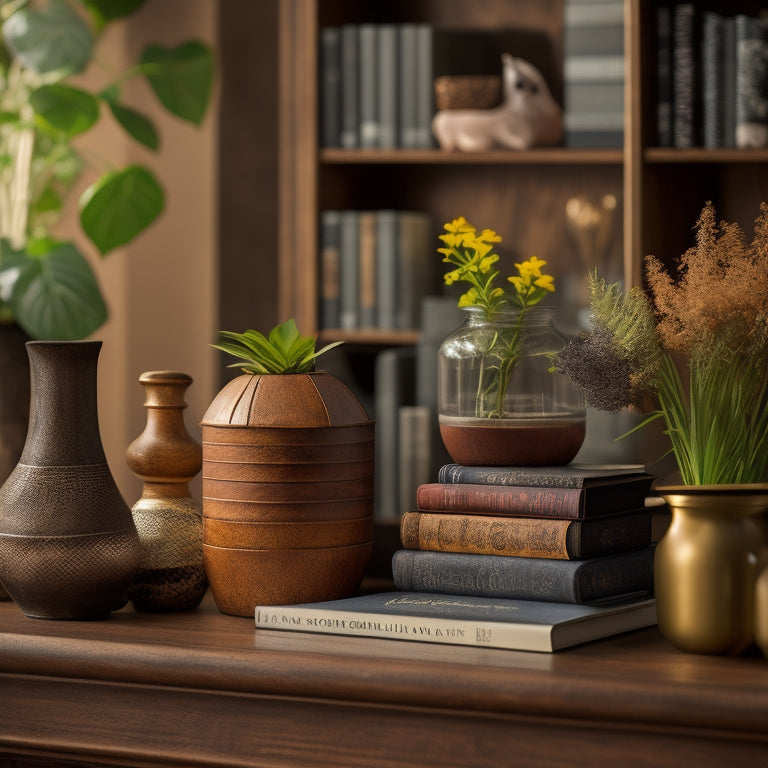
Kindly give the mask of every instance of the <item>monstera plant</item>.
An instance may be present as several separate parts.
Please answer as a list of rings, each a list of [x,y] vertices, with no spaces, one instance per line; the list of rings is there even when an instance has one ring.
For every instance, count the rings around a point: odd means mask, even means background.
[[[91,65],[97,38],[109,24],[133,12],[147,0],[0,0],[2,35],[0,42],[0,322],[15,321],[31,337],[41,339],[79,339],[90,335],[106,321],[107,308],[93,270],[73,240],[56,238],[51,232],[68,194],[79,194],[80,227],[102,256],[130,241],[156,219],[164,208],[164,191],[151,170],[141,165],[104,169],[97,181],[84,190],[77,187],[80,171],[93,160],[77,150],[74,140],[109,115],[138,143],[156,152],[160,145],[159,134],[149,117],[123,101],[123,85],[128,78],[144,77],[163,107],[180,119],[199,125],[206,114],[214,76],[214,56],[207,44],[191,40],[171,49],[155,44],[145,47],[137,64],[120,74],[109,73],[99,90],[89,91],[72,79]]]

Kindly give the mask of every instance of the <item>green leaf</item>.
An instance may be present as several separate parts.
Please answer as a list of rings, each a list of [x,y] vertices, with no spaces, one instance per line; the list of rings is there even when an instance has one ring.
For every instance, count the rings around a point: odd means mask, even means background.
[[[111,112],[119,124],[136,140],[153,151],[159,150],[159,135],[153,123],[144,115],[132,109],[110,101],[108,101]]]
[[[144,51],[141,59],[148,81],[161,103],[172,113],[181,118],[197,125],[201,123],[206,113],[212,89],[214,73],[214,58],[211,49],[204,43],[197,41],[190,41],[174,49],[168,49],[158,45],[148,46]]]
[[[82,228],[103,255],[113,249],[130,241],[153,222],[164,208],[164,193],[150,170],[134,165],[123,170],[106,174],[84,192],[80,200],[80,215]]]
[[[72,10],[64,0],[53,0],[46,5],[39,7],[28,5],[13,13],[4,23],[2,29],[5,42],[10,51],[25,67],[39,74],[60,72],[62,76],[83,71],[90,60],[94,40],[85,21]]]
[[[82,0],[84,6],[99,19],[102,24],[129,15],[139,8],[147,0]]]
[[[88,131],[99,119],[99,107],[97,99],[91,94],[81,89],[66,85],[59,84],[43,85],[30,94],[30,104],[40,118],[54,128],[65,133],[70,137]]]
[[[72,340],[84,338],[99,328],[107,319],[107,310],[94,274],[89,264],[73,244],[44,241],[40,243],[30,243],[24,265],[14,287],[11,303],[15,319],[32,338],[52,340]]]

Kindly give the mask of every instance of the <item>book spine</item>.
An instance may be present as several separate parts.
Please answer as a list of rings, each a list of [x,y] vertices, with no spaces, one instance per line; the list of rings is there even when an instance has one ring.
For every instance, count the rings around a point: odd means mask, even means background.
[[[417,56],[415,133],[414,137],[415,145],[420,148],[429,148],[433,146],[433,140],[431,126],[434,111],[433,107],[434,99],[433,46],[433,30],[430,24],[418,24],[416,31],[416,46]]]
[[[657,57],[656,61],[657,111],[657,144],[662,147],[673,147],[672,102],[672,70],[673,45],[672,38],[672,7],[668,4],[662,3],[657,8],[656,17]]]
[[[339,328],[340,266],[340,215],[338,211],[324,210],[321,214],[321,280],[320,303],[320,323],[323,328]]]
[[[392,24],[379,24],[377,28],[377,61],[378,97],[377,105],[378,111],[378,147],[390,149],[397,147],[397,114],[398,76],[397,63],[398,59],[397,44],[397,27]]]
[[[323,27],[321,33],[321,92],[322,108],[321,141],[324,147],[341,147],[341,36],[339,27]]]
[[[398,300],[396,324],[399,329],[413,329],[419,326],[421,300],[426,294],[431,281],[430,227],[431,223],[429,215],[421,212],[409,211],[401,211],[398,215]]]
[[[376,322],[376,213],[369,211],[359,213],[359,274],[360,288],[359,321],[360,327],[367,328],[373,327]]]
[[[584,559],[651,546],[651,512],[645,510],[637,513],[604,518],[592,521],[545,520],[532,518],[498,518],[473,515],[407,512],[401,522],[401,539],[403,548],[448,552],[556,559]]]
[[[398,240],[397,213],[392,210],[377,211],[376,224],[376,306],[377,310],[376,319],[376,326],[382,329],[395,329],[397,319],[398,283]]]
[[[340,235],[340,327],[347,330],[359,327],[359,273],[360,269],[359,260],[359,215],[357,211],[346,210],[341,212]]]
[[[417,105],[418,93],[415,75],[417,68],[417,44],[417,25],[408,23],[398,25],[398,39],[399,61],[398,80],[399,100],[399,121],[398,142],[400,147],[407,148],[417,148]]]
[[[375,25],[366,23],[359,26],[358,33],[359,69],[360,147],[365,148],[377,147],[379,143],[379,129],[377,99],[377,33]]]
[[[584,480],[584,475],[574,473],[568,474],[557,472],[550,472],[543,468],[533,468],[517,467],[513,468],[470,466],[455,464],[442,465],[438,473],[438,482],[446,484],[470,484],[511,486],[581,488]]]
[[[410,550],[398,550],[393,557],[393,579],[398,590],[444,594],[580,604],[631,593],[649,593],[652,589],[652,549],[641,550],[579,561]]]
[[[675,6],[673,12],[673,144],[678,148],[688,148],[696,146],[698,142],[697,129],[699,114],[697,98],[699,94],[698,81],[699,70],[696,37],[696,9],[694,3],[682,3]]]
[[[399,410],[398,416],[399,420],[399,502],[398,517],[415,506],[417,489],[430,479],[430,411],[425,406],[413,405],[402,405]]]
[[[723,17],[714,12],[708,11],[703,14],[702,21],[701,65],[702,107],[702,143],[705,148],[715,148],[724,146],[724,100],[725,96],[723,78],[724,63],[723,36],[724,32]]]
[[[736,148],[736,120],[737,80],[736,71],[737,63],[736,40],[736,26],[734,17],[723,17],[723,71],[722,75],[723,87],[723,147]]]
[[[570,559],[566,537],[567,530],[574,523],[564,520],[543,520],[528,518],[509,519],[467,515],[418,512],[406,512],[403,516],[400,529],[402,546],[406,549],[475,554]]]
[[[735,17],[736,53],[736,145],[740,148],[758,148],[768,146],[768,21],[740,14]]]
[[[257,629],[279,630],[380,638],[444,644],[528,651],[550,652],[555,650],[549,626],[504,624],[494,621],[425,617],[404,614],[384,615],[380,613],[361,611],[336,611],[322,608],[287,606],[258,606],[255,610],[255,625]]]
[[[582,489],[556,488],[542,488],[509,486],[499,487],[469,484],[455,484],[426,483],[420,486],[417,493],[417,507],[422,510],[492,513],[514,515],[555,518],[578,519],[583,515],[583,493]]]
[[[357,25],[351,24],[344,24],[341,29],[341,147],[349,149],[359,147],[359,93],[358,34]]]

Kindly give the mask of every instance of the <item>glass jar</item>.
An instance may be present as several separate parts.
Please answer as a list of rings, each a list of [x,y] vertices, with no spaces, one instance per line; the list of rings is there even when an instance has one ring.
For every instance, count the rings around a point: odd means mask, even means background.
[[[454,461],[464,465],[551,466],[567,464],[575,457],[585,438],[585,405],[581,391],[565,376],[552,370],[552,357],[562,349],[566,339],[553,327],[554,309],[536,306],[521,313],[513,309],[500,310],[490,322],[480,308],[465,307],[466,319],[440,346],[438,364],[438,405],[440,433],[446,448]]]

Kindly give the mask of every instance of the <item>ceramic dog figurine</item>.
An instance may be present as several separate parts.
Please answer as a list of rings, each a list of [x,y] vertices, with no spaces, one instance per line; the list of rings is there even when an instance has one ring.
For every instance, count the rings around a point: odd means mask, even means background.
[[[439,111],[433,119],[432,130],[442,149],[470,152],[486,151],[496,148],[523,150],[536,146],[550,146],[559,144],[562,140],[563,130],[562,110],[552,97],[548,87],[540,72],[529,62],[506,53],[502,55],[504,101],[497,107],[491,109]]]

